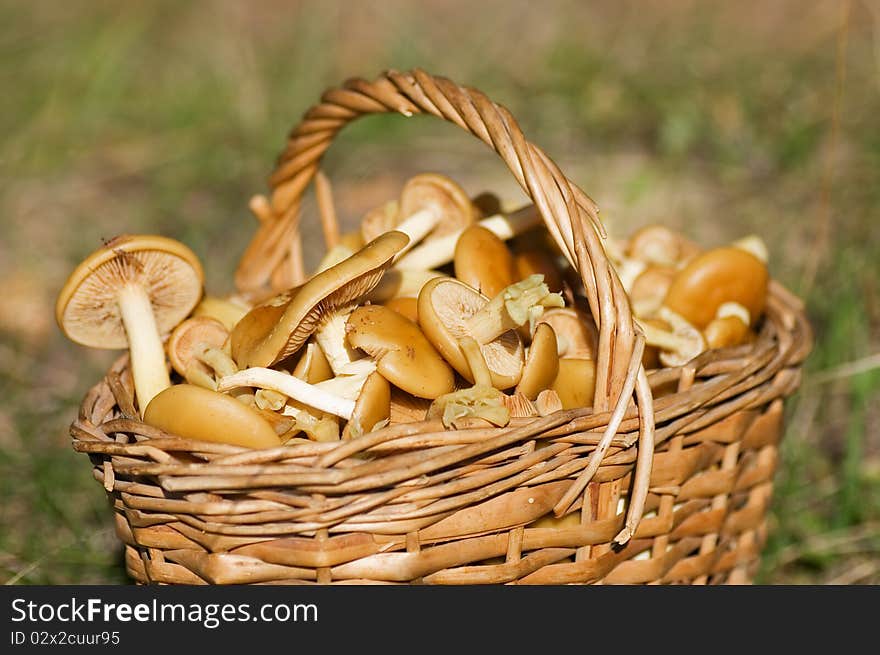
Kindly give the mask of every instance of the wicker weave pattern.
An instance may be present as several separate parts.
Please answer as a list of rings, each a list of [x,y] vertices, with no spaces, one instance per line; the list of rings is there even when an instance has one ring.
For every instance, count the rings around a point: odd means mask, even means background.
[[[126,545],[127,570],[140,583],[416,583],[439,584],[528,583],[743,583],[752,580],[765,537],[765,521],[783,426],[783,399],[797,388],[812,336],[799,299],[772,282],[765,321],[754,344],[704,353],[686,366],[645,373],[639,364],[644,337],[634,330],[627,297],[604,254],[595,204],[565,177],[545,154],[525,140],[509,113],[474,90],[416,71],[408,74],[389,72],[371,84],[358,79],[325,93],[294,131],[272,177],[273,196],[261,209],[263,220],[236,273],[236,283],[243,292],[285,288],[301,281],[298,229],[300,194],[318,173],[318,162],[339,129],[358,116],[375,112],[428,113],[455,123],[494,148],[538,207],[558,245],[579,271],[601,335],[595,407],[563,411],[541,418],[513,419],[507,428],[486,428],[485,423],[449,432],[437,421],[393,425],[348,442],[308,443],[261,451],[187,440],[163,433],[138,421],[126,356],[87,395],[71,428],[74,449],[90,454],[96,476],[113,500],[118,535]],[[530,527],[531,522],[554,511],[579,512],[579,525],[563,528]],[[334,226],[325,226],[325,235],[339,234]]]

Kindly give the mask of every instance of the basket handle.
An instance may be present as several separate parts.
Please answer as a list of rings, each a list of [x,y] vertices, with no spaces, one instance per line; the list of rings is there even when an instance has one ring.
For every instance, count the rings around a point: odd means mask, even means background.
[[[607,257],[601,239],[604,234],[595,203],[560,171],[557,165],[539,148],[526,139],[516,121],[506,108],[493,102],[478,90],[456,84],[447,79],[416,69],[408,72],[387,71],[371,82],[356,78],[323,92],[319,103],[310,108],[292,131],[269,179],[271,195],[257,213],[262,217],[261,226],[241,258],[239,273],[258,264],[263,267],[282,265],[287,239],[298,239],[299,206],[303,193],[318,172],[320,160],[338,132],[351,121],[370,114],[397,113],[407,117],[426,113],[446,120],[479,138],[499,155],[539,211],[551,235],[582,278],[592,315],[600,331],[594,411],[607,411],[622,392],[634,353],[635,333],[628,297]]]

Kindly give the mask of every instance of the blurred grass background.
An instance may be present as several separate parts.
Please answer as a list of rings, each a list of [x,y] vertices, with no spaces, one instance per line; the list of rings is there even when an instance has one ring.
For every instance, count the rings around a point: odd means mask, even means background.
[[[464,1],[262,2],[0,2],[0,222],[0,494],[0,579],[9,584],[127,583],[103,488],[92,479],[88,460],[70,449],[67,428],[83,395],[118,354],[76,347],[54,326],[54,298],[72,268],[104,239],[122,232],[156,232],[183,240],[204,260],[210,292],[232,291],[232,270],[257,224],[246,208],[251,194],[260,193],[290,128],[325,89],[353,76],[372,78],[385,69],[418,67],[480,89],[511,110],[527,134],[599,203],[609,231],[618,237],[647,222],[661,221],[710,246],[756,231],[767,241],[773,275],[805,299],[818,338],[800,392],[787,404],[788,422],[759,583],[772,584],[875,584],[880,582],[880,183],[880,3],[865,1],[696,2]],[[430,169],[453,175],[472,193],[491,188],[507,196],[519,193],[498,159],[474,139],[437,120],[374,116],[347,127],[325,159],[343,223],[352,226],[362,212],[395,195],[408,175]],[[307,204],[304,230],[312,263],[322,248],[317,220]]]

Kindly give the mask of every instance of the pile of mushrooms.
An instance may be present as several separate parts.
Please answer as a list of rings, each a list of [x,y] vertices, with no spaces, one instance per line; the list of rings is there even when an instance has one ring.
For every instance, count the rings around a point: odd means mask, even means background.
[[[135,411],[143,422],[181,437],[266,449],[299,439],[326,441],[355,438],[389,424],[438,419],[447,430],[482,424],[505,427],[513,417],[531,417],[592,404],[598,334],[579,278],[559,251],[532,204],[509,212],[489,191],[471,199],[454,180],[440,174],[422,174],[408,180],[400,195],[364,215],[358,230],[343,236],[301,285],[261,297],[206,295],[202,266],[192,250],[172,239],[151,235],[123,235],[103,245],[75,269],[57,298],[56,321],[70,339],[85,346],[128,350]],[[763,313],[768,283],[766,248],[757,236],[705,251],[663,226],[649,225],[624,240],[606,239],[608,256],[629,294],[636,324],[646,335],[645,367],[680,366],[707,349],[734,346],[751,340]]]

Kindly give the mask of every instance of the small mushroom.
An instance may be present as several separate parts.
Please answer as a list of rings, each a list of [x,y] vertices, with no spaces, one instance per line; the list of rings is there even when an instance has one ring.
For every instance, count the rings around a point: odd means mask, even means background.
[[[487,298],[468,285],[454,278],[437,278],[425,284],[419,296],[419,324],[424,334],[438,352],[459,374],[472,383],[474,378],[467,360],[460,347],[459,340],[463,337],[472,336],[467,321],[489,302]],[[521,339],[514,329],[501,332],[495,339],[479,346],[491,374],[492,386],[501,389],[513,387],[520,379],[524,358],[524,351]]]
[[[530,400],[535,400],[540,392],[551,387],[559,372],[559,358],[556,334],[549,323],[544,322],[537,324],[526,358],[521,378],[515,390]]]
[[[671,283],[663,305],[682,317],[698,329],[704,329],[715,317],[719,307],[725,302],[735,302],[748,310],[752,327],[763,314],[767,296],[769,276],[766,264],[744,248],[725,246],[708,250],[692,258],[676,275]]]
[[[633,312],[636,316],[645,317],[653,315],[663,303],[673,279],[676,274],[676,269],[665,265],[649,264],[636,276],[628,290],[628,295]]]
[[[348,258],[316,275],[294,291],[279,295],[263,312],[275,320],[256,320],[249,322],[246,315],[233,330],[230,338],[233,357],[242,368],[268,367],[297,352],[310,337],[314,335],[335,374],[340,374],[358,355],[345,346],[345,321],[360,299],[377,285],[396,254],[409,240],[402,232],[392,231],[385,233]]]
[[[187,373],[191,366],[207,374],[207,367],[199,358],[209,348],[221,349],[229,337],[229,330],[217,319],[204,315],[189,317],[173,329],[166,343],[165,348],[173,369],[182,377],[187,378]]]
[[[655,265],[669,267],[673,267],[695,255],[699,252],[700,248],[675,231],[664,225],[658,224],[650,224],[633,231],[626,244],[626,255],[631,258],[647,265]]]
[[[245,405],[229,395],[194,385],[184,383],[167,387],[156,395],[147,406],[143,417],[144,423],[181,437],[210,442],[231,444],[251,448],[269,448],[281,445],[281,440],[273,427],[259,412]]]
[[[291,374],[309,383],[314,384],[329,379],[333,377],[333,373],[327,360],[317,343],[311,338],[305,348],[301,350],[302,354],[298,360]]]
[[[466,193],[455,181],[444,175],[433,173],[425,173],[410,178],[402,188],[399,203],[388,203],[367,215],[362,223],[362,235],[366,241],[392,229],[402,232],[411,239],[399,253],[398,257],[418,243],[428,238],[440,237],[471,225],[476,219],[475,207]]]
[[[162,338],[187,317],[202,297],[204,277],[203,269],[196,255],[182,243],[166,237],[150,235],[123,235],[113,239],[87,257],[72,273],[59,293],[56,304],[56,319],[63,332],[74,342],[96,348],[129,349],[136,399],[141,415],[154,396],[171,385]]]
[[[377,370],[393,385],[415,396],[431,399],[452,391],[454,387],[454,372],[425,336],[418,325],[392,310],[380,305],[365,305],[357,308],[349,315],[346,326],[346,336],[348,344],[365,352],[375,361]]]
[[[736,346],[747,342],[751,338],[750,319],[747,309],[737,303],[724,303],[719,308],[714,319],[704,328],[703,333],[708,348],[713,349]]]
[[[453,260],[454,272],[455,277],[490,298],[521,278],[517,274],[512,253],[504,241],[485,227],[476,224],[468,227],[462,232],[455,245]]]
[[[443,425],[448,429],[460,429],[464,427],[469,419],[482,419],[498,427],[506,426],[510,420],[510,412],[505,401],[505,394],[491,386],[481,385],[474,386],[454,391],[439,397],[432,401],[425,418],[432,419],[440,418]]]

